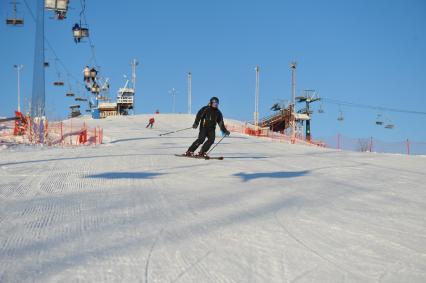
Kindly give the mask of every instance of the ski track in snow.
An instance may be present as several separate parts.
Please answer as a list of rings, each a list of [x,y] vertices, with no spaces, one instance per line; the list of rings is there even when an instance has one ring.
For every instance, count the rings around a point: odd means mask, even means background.
[[[75,148],[17,147],[0,151],[0,282],[296,282],[426,282],[426,158],[413,156],[344,152],[282,143],[233,133],[211,155],[224,155],[224,161],[176,158],[174,154],[184,152],[196,137],[198,131],[190,130],[159,138],[158,134],[192,125],[192,115],[157,115],[154,129],[144,129],[150,115],[109,118],[97,121],[85,120],[92,125],[99,124],[104,130],[106,143],[100,146]]]

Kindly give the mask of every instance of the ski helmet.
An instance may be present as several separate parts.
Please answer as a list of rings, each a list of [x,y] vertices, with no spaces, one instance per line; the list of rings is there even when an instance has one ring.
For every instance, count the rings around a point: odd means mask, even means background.
[[[210,99],[210,103],[219,103],[219,99],[217,97],[213,97]]]

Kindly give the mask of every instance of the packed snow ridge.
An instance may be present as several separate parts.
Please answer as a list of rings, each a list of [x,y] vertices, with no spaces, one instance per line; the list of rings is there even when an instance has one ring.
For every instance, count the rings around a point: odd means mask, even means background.
[[[170,135],[159,137],[160,133],[192,126],[193,115],[156,115],[154,129],[145,129],[149,115],[110,118],[96,121],[84,118],[87,123],[104,127],[105,145],[71,148],[48,148],[18,147],[0,150],[0,282],[426,282],[426,157],[347,152],[277,142],[233,133],[212,152],[211,156],[225,156],[224,161],[182,158],[173,155],[185,152],[197,135],[197,130],[189,130]]]

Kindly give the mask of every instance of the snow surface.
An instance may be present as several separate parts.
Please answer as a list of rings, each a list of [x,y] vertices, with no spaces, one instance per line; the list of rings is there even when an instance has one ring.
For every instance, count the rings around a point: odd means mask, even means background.
[[[426,282],[426,158],[416,156],[347,152],[277,142],[235,134],[225,140],[212,155],[224,155],[225,161],[176,158],[174,153],[183,153],[197,134],[195,129],[159,138],[158,133],[191,126],[193,117],[188,115],[157,115],[155,129],[145,129],[149,115],[110,118],[100,121],[86,120],[104,127],[106,145],[94,147],[64,148],[48,148],[18,147],[0,150],[0,282]]]

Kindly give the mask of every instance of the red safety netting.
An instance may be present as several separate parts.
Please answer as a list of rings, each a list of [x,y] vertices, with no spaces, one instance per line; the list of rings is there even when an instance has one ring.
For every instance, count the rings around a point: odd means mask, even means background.
[[[372,137],[366,138],[352,138],[338,134],[338,135],[322,139],[319,141],[312,140],[308,141],[302,134],[297,134],[293,140],[289,134],[282,132],[276,132],[272,131],[268,128],[260,128],[256,129],[253,125],[247,123],[243,124],[228,122],[226,125],[227,129],[231,131],[252,136],[264,137],[279,141],[295,144],[299,144],[312,145],[329,148],[354,151],[365,152],[391,153],[413,155],[426,155],[426,142],[413,141],[408,139],[400,142],[389,142],[380,140]]]
[[[77,122],[72,120],[49,123],[48,132],[46,139],[46,143],[50,145],[91,145],[102,144],[103,136],[103,129],[99,127],[89,127],[86,123],[82,122]]]
[[[426,142],[422,142],[414,141],[407,139],[402,141],[392,142],[384,141],[377,139],[373,137],[365,138],[353,138],[345,136],[338,134],[338,135],[330,137],[323,139],[325,141],[326,147],[331,148],[345,150],[364,152],[392,153],[398,154],[417,155],[426,155]]]
[[[0,123],[0,144],[45,144],[51,146],[57,145],[62,146],[93,145],[102,144],[103,138],[103,129],[99,127],[90,127],[85,122],[69,120],[57,122],[37,121],[31,121],[28,117],[25,131],[18,129],[17,131],[17,123],[10,121]]]
[[[313,140],[309,141],[305,139],[303,135],[298,134],[293,138],[288,134],[284,132],[275,132],[267,128],[260,128],[256,129],[253,125],[247,123],[247,124],[226,123],[227,129],[232,132],[236,132],[247,135],[268,138],[278,141],[283,142],[295,144],[299,144],[312,145],[316,146],[325,147],[325,143],[321,141],[315,141]]]

